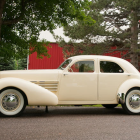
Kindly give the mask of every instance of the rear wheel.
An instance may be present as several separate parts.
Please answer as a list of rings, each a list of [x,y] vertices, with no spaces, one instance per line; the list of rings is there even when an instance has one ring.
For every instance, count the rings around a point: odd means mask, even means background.
[[[102,104],[103,107],[108,108],[114,108],[119,104]]]
[[[128,92],[126,95],[125,102],[126,103],[122,104],[122,106],[126,113],[131,114],[140,114],[140,90],[136,89],[134,89],[129,91]]]
[[[3,91],[2,91],[0,95],[0,111],[3,115],[8,116],[17,116],[21,114],[22,113],[26,106],[26,104],[23,96],[22,93],[15,89],[7,89]]]

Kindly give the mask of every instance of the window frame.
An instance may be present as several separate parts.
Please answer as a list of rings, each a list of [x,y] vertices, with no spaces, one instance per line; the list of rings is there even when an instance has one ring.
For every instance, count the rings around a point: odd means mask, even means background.
[[[95,73],[96,69],[96,64],[95,66],[96,61],[93,59],[76,59],[76,60],[71,62],[67,69],[68,74],[69,73],[75,73],[79,74],[77,73],[82,74],[86,74],[84,73],[88,74],[86,73],[92,74],[90,73]],[[70,67],[74,64],[80,61],[93,61],[94,63],[94,72],[69,72],[68,69],[69,71],[69,67]]]
[[[57,69],[64,70],[71,64],[72,60],[72,59],[69,58],[67,59],[61,63]],[[64,68],[61,66],[67,61],[69,60],[70,61],[68,65]]]
[[[99,62],[98,66],[99,64],[99,73],[110,74],[121,74],[126,73],[126,70],[119,64],[115,61],[107,60],[100,59]],[[101,72],[100,62],[102,61],[106,61],[116,63],[119,67],[120,65],[120,68],[124,71],[122,73],[116,72],[108,73],[110,72]]]

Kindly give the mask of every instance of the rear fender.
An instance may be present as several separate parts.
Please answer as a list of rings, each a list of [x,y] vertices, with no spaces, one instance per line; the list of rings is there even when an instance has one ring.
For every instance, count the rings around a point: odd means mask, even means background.
[[[121,85],[119,88],[118,93],[117,91],[118,95],[117,93],[117,99],[119,103],[124,104],[125,102],[125,97],[127,92],[131,89],[136,87],[136,88],[140,87],[140,80],[136,79],[130,79],[126,81],[122,84]]]
[[[122,93],[126,94],[129,89],[136,87],[140,87],[140,80],[136,79],[130,79],[126,81],[122,84],[121,85],[119,88],[118,93]]]

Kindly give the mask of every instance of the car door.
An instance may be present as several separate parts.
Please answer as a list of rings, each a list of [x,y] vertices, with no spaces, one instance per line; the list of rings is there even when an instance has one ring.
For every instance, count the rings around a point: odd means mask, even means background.
[[[118,63],[108,60],[99,60],[99,64],[100,68],[99,72],[98,89],[98,100],[103,101],[110,101],[117,100],[117,92],[120,85],[128,78],[128,74]]]
[[[60,88],[59,93],[59,101],[90,101],[97,100],[97,78],[96,65],[96,61],[94,60],[78,60],[72,64],[71,65],[61,76]]]

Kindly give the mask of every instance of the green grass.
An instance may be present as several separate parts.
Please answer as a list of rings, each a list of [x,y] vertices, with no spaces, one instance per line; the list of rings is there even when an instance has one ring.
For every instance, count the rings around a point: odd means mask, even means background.
[[[81,106],[90,107],[104,107],[100,104],[96,104],[98,105],[83,105]],[[121,107],[121,104],[120,104],[116,107]]]

